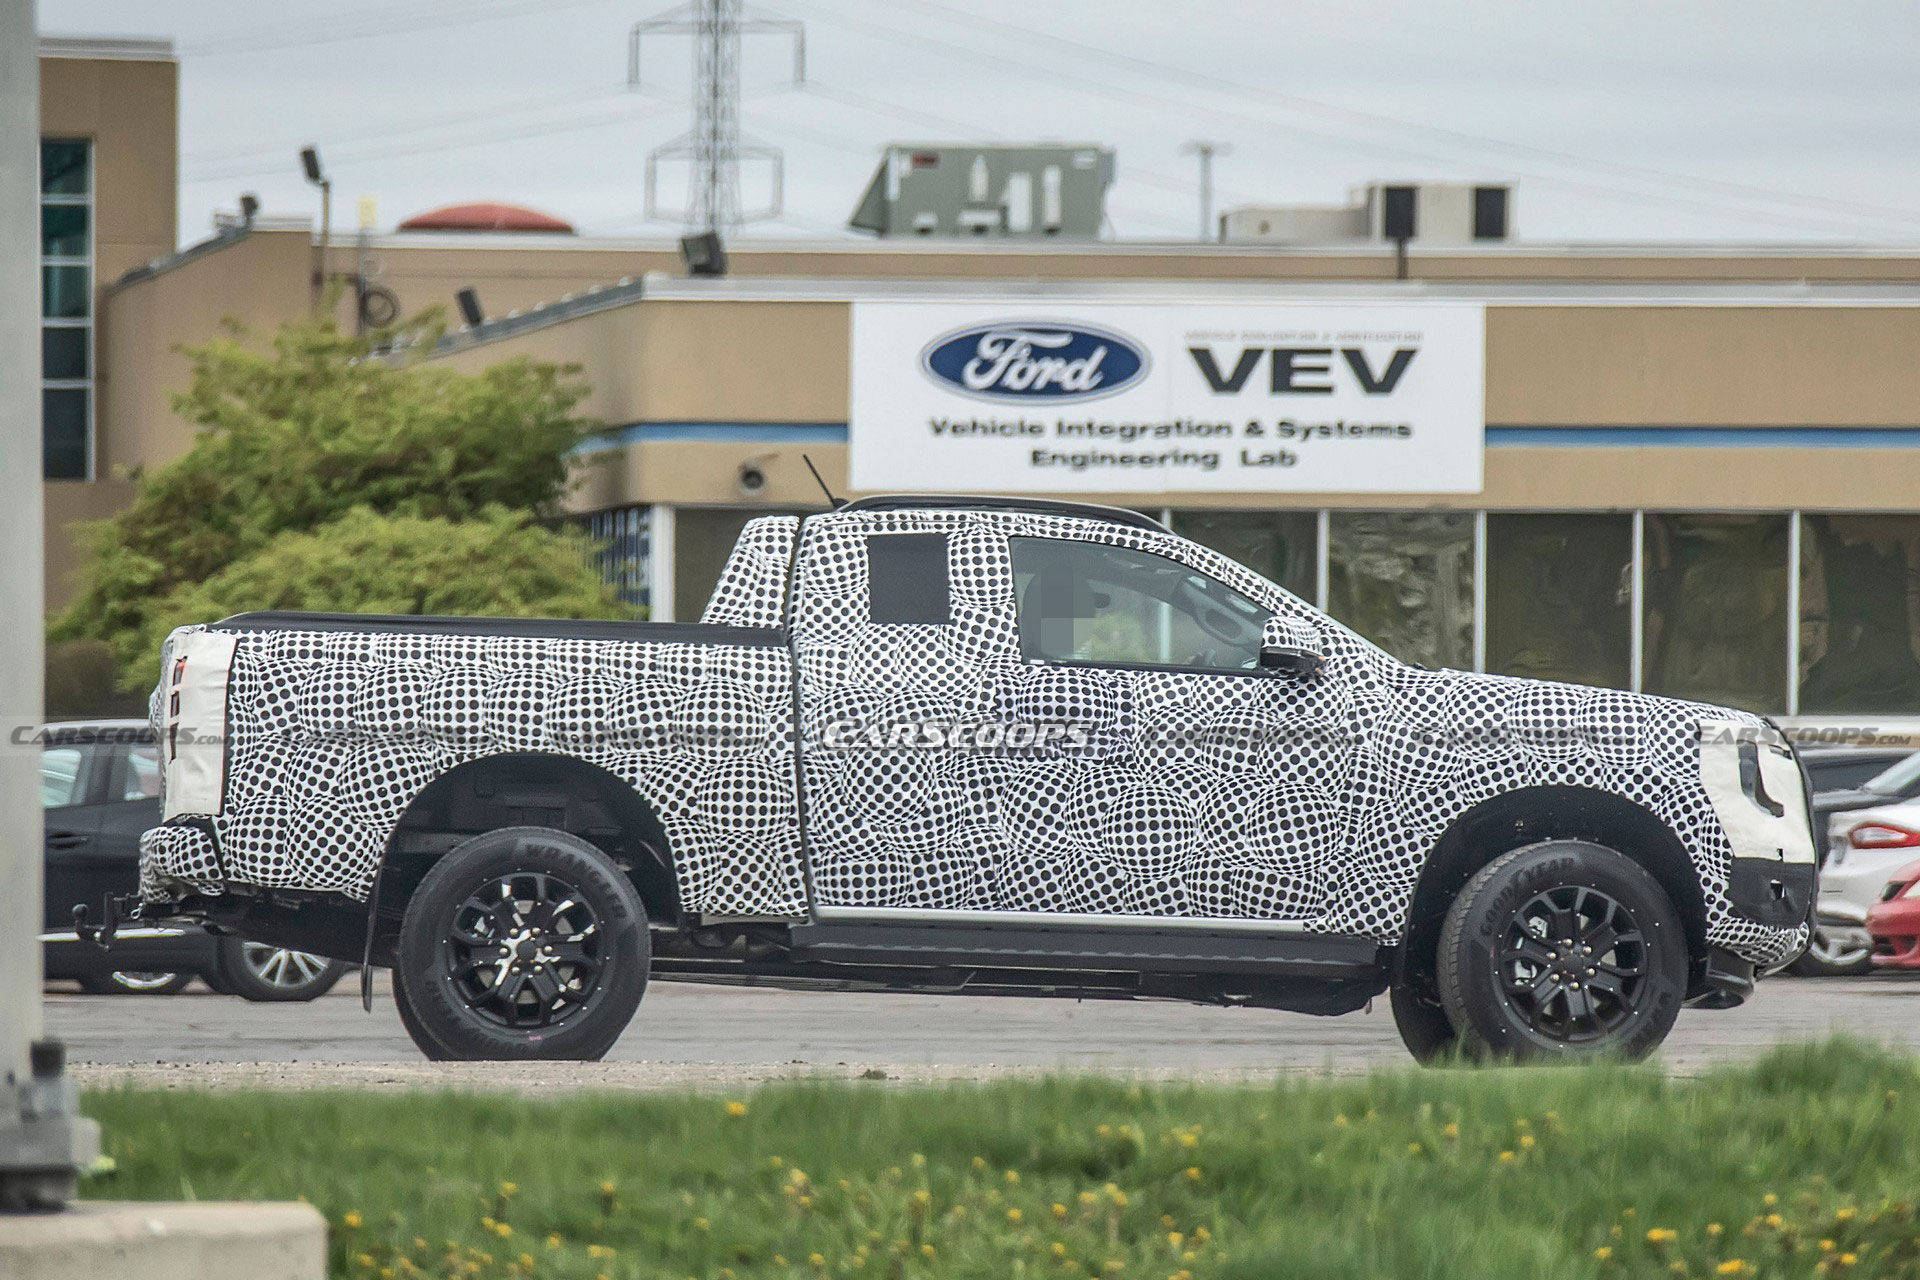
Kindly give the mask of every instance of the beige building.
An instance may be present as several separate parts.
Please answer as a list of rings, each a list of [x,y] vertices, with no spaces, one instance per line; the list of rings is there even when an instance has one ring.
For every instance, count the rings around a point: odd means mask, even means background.
[[[176,458],[192,437],[168,406],[187,375],[178,345],[207,339],[228,316],[264,330],[312,306],[316,273],[377,283],[409,313],[473,288],[488,319],[447,339],[432,356],[469,369],[518,354],[582,365],[607,436],[583,451],[572,505],[609,544],[608,571],[657,617],[696,617],[737,528],[753,514],[818,505],[803,453],[839,491],[847,487],[851,309],[875,300],[975,298],[1031,313],[1095,301],[1461,303],[1484,308],[1484,481],[1479,493],[1124,491],[1076,495],[1159,512],[1178,530],[1222,548],[1408,658],[1431,663],[1566,678],[1728,702],[1778,714],[1920,715],[1920,361],[1920,251],[1860,248],[1475,245],[1411,249],[1402,282],[1391,246],[849,241],[730,245],[727,277],[687,277],[672,239],[601,240],[557,234],[453,232],[334,235],[323,265],[312,225],[264,217],[172,254],[173,65],[160,54],[79,59],[48,49],[48,144],[90,139],[97,232],[91,247],[92,390],[85,478],[49,479],[49,525],[110,509],[125,499],[124,470]],[[49,468],[72,466],[66,425],[49,410]],[[49,583],[56,596],[71,556],[51,527]],[[145,223],[119,202],[165,212]]]

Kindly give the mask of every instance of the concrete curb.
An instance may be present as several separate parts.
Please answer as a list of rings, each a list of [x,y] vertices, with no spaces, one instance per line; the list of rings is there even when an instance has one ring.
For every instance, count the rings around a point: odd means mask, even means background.
[[[327,1227],[319,1212],[307,1204],[219,1202],[187,1204],[83,1201],[60,1213],[0,1217],[0,1275],[13,1280],[98,1280],[102,1277],[139,1275],[143,1280],[324,1280],[327,1261]]]

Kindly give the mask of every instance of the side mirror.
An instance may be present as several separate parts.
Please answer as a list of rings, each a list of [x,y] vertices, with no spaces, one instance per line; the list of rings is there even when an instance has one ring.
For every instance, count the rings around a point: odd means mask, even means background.
[[[1319,635],[1307,624],[1276,615],[1263,626],[1259,663],[1261,669],[1290,673],[1303,677],[1311,677],[1319,673],[1326,661]]]

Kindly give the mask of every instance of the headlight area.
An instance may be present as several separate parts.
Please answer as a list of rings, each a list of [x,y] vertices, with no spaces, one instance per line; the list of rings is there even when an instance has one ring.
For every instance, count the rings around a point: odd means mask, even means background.
[[[1880,901],[1869,908],[1865,918],[1872,949],[1872,963],[1878,967],[1901,969],[1920,969],[1920,861],[1904,865],[1889,879]]]
[[[1734,910],[1743,918],[1763,925],[1788,928],[1807,922],[1816,889],[1817,869],[1804,777],[1790,745],[1776,728],[1738,721],[1703,719],[1699,725],[1700,777],[1733,850],[1728,892]]]

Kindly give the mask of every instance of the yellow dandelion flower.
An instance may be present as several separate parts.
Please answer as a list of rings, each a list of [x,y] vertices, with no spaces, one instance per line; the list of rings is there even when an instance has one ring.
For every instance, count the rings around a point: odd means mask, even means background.
[[[910,1158],[911,1165],[916,1168],[924,1168],[927,1162],[924,1154],[920,1153],[913,1153]]]
[[[1198,1256],[1196,1251],[1190,1249],[1182,1252],[1180,1260],[1184,1263],[1192,1263],[1197,1261]]]
[[[1199,1166],[1189,1166],[1185,1172],[1187,1178],[1191,1181],[1199,1181],[1202,1176],[1202,1172]]]
[[[724,1111],[727,1116],[735,1118],[744,1117],[748,1112],[748,1107],[745,1102],[737,1100],[729,1100],[724,1105]]]
[[[1555,1110],[1549,1110],[1544,1113],[1544,1119],[1550,1124],[1558,1124],[1560,1120],[1559,1113]]]
[[[1057,1219],[1065,1219],[1068,1213],[1066,1204],[1055,1202],[1051,1207],[1052,1216]]]
[[[516,1195],[519,1189],[518,1184],[510,1181],[506,1181],[499,1184],[499,1194],[503,1197],[510,1198]]]
[[[1594,1256],[1601,1261],[1605,1261],[1611,1258],[1613,1252],[1610,1246],[1602,1246],[1594,1250]]]
[[[1417,1142],[1410,1142],[1407,1149],[1410,1156],[1419,1156],[1423,1151],[1423,1147],[1421,1143]]]
[[[783,1254],[773,1254],[771,1260],[776,1267],[785,1267],[787,1264],[787,1260]]]
[[[1176,1224],[1176,1220],[1171,1214],[1162,1214],[1159,1221],[1162,1227],[1170,1230],[1174,1228]]]
[[[504,1222],[496,1224],[494,1228],[495,1233],[502,1239],[506,1239],[511,1237],[513,1233],[513,1229],[511,1225]]]
[[[936,1249],[931,1243],[921,1244],[920,1251],[923,1257],[929,1260],[935,1259],[936,1253]]]
[[[1839,1262],[1845,1266],[1852,1266],[1857,1260],[1857,1255],[1852,1252],[1844,1252],[1839,1255]]]
[[[1764,1220],[1767,1226],[1777,1229],[1783,1225],[1783,1216],[1777,1213],[1771,1213],[1766,1216]]]
[[[1008,1221],[1013,1224],[1019,1224],[1023,1219],[1023,1213],[1021,1209],[1014,1207],[1006,1210],[1006,1216]]]
[[[363,1226],[363,1216],[357,1211],[348,1211],[341,1219],[343,1225],[346,1229],[355,1230]]]
[[[1534,1136],[1530,1134],[1523,1134],[1519,1140],[1519,1146],[1523,1149],[1532,1149],[1536,1144],[1536,1140]]]
[[[1350,1123],[1347,1116],[1342,1113],[1334,1116],[1334,1124],[1338,1127],[1347,1127]]]
[[[1020,1174],[1015,1170],[1009,1169],[1004,1172],[1004,1180],[1010,1185],[1019,1183],[1020,1179]]]
[[[1819,1246],[1822,1251],[1831,1252],[1836,1248],[1836,1242],[1830,1238],[1824,1238],[1819,1241]]]
[[[1097,1135],[1102,1137],[1109,1136],[1111,1132],[1111,1125],[1104,1123],[1100,1123],[1096,1128]]]
[[[1057,1259],[1065,1256],[1067,1252],[1067,1246],[1062,1242],[1056,1241],[1050,1247],[1050,1251]]]
[[[1081,1191],[1077,1197],[1078,1201],[1084,1206],[1090,1206],[1096,1203],[1098,1197],[1093,1191]]]
[[[1777,1205],[1779,1201],[1777,1194],[1769,1192],[1762,1196],[1763,1206],[1772,1207]]]
[[[711,1221],[704,1217],[699,1217],[694,1219],[692,1224],[695,1230],[704,1233],[711,1231]]]
[[[782,1168],[784,1164],[783,1158],[777,1156],[773,1156],[769,1158],[769,1167],[776,1170]]]
[[[913,1194],[912,1199],[915,1204],[923,1208],[929,1204],[931,1199],[930,1192],[924,1189],[918,1189]]]
[[[1203,1244],[1208,1242],[1211,1237],[1210,1232],[1206,1226],[1203,1224],[1195,1227],[1193,1234],[1195,1240]]]
[[[1719,1237],[1724,1231],[1723,1225],[1717,1222],[1712,1222],[1707,1225],[1706,1232],[1709,1237]]]
[[[977,1155],[971,1159],[971,1167],[976,1171],[984,1171],[988,1166],[988,1162],[982,1157]]]
[[[1442,1136],[1449,1139],[1457,1139],[1460,1134],[1459,1124],[1450,1122],[1442,1128]]]
[[[1127,1196],[1116,1184],[1109,1182],[1104,1189],[1116,1207],[1125,1207],[1128,1202]]]
[[[1167,1235],[1167,1239],[1170,1247],[1176,1250],[1180,1248],[1184,1241],[1184,1236],[1181,1232],[1175,1231],[1170,1231]]]
[[[557,1233],[550,1233],[546,1239],[547,1247],[551,1249],[558,1249],[562,1247],[563,1243],[562,1237]]]
[[[534,1259],[531,1254],[523,1252],[519,1257],[518,1261],[523,1268],[530,1269],[534,1266]]]
[[[1671,1229],[1661,1228],[1654,1228],[1647,1231],[1646,1238],[1649,1243],[1657,1245],[1670,1242],[1677,1238],[1677,1232]]]
[[[612,1247],[596,1243],[589,1245],[588,1250],[589,1257],[598,1260],[608,1259],[614,1257],[615,1251]]]
[[[816,1268],[824,1267],[826,1262],[824,1256],[817,1252],[809,1254],[809,1262]]]
[[[1499,1153],[1498,1160],[1502,1165],[1512,1163],[1515,1159],[1515,1153],[1511,1150],[1505,1150]]]
[[[1715,1274],[1732,1276],[1744,1274],[1747,1269],[1747,1265],[1742,1259],[1734,1258],[1720,1263],[1715,1269]]]
[[[1197,1135],[1190,1132],[1180,1134],[1178,1140],[1181,1147],[1190,1149],[1196,1147],[1199,1143],[1199,1139]]]
[[[616,1193],[616,1184],[610,1180],[603,1180],[599,1185],[600,1193],[604,1196],[610,1196]]]
[[[1845,1206],[1836,1211],[1835,1215],[1835,1220],[1839,1222],[1845,1222],[1849,1221],[1855,1217],[1857,1212],[1855,1208],[1851,1206]]]
[[[357,1264],[365,1268],[372,1268],[375,1264],[375,1260],[371,1254],[365,1253],[361,1253],[356,1256],[355,1260]]]

